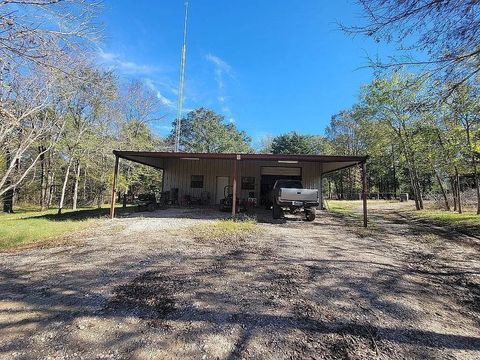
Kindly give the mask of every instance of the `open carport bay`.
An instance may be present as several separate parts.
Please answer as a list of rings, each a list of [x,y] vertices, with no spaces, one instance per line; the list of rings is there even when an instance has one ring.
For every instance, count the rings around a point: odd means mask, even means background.
[[[322,212],[312,224],[292,218],[273,223],[268,212],[260,212],[258,225],[250,235],[217,240],[197,236],[196,227],[215,223],[220,215],[214,210],[169,209],[106,222],[104,226],[85,232],[72,245],[0,254],[0,357],[7,359],[68,358],[130,358],[149,359],[168,358],[215,359],[252,358],[280,359],[285,358],[480,358],[479,305],[479,271],[478,240],[409,221],[398,215],[398,204],[372,208],[374,230],[365,230],[345,220]]]

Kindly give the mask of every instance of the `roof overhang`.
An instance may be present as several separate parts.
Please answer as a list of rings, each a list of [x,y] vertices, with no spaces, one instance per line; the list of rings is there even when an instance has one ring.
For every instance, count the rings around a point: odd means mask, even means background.
[[[323,164],[323,173],[327,173],[360,164],[367,160],[368,156],[341,156],[319,155],[301,155],[279,154],[265,154],[221,153],[197,153],[175,152],[157,152],[135,151],[126,151],[114,150],[113,153],[118,157],[146,165],[161,169],[163,168],[163,159],[176,159],[188,161],[199,160],[218,159],[248,161],[270,161],[288,164],[304,162],[315,162]]]

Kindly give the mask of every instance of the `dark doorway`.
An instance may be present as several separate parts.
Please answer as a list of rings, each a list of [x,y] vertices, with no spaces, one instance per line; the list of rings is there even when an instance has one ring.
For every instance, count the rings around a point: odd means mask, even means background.
[[[271,192],[276,181],[281,179],[296,180],[302,180],[302,176],[276,175],[261,175],[260,192],[260,206],[264,206],[269,210],[272,204]]]

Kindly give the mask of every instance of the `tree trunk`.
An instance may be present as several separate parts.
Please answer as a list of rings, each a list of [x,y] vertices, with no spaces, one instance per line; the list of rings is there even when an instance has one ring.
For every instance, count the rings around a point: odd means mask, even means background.
[[[478,175],[477,168],[477,162],[475,152],[472,146],[472,144],[470,134],[470,123],[467,118],[466,120],[465,118],[465,124],[467,139],[467,141],[471,155],[472,160],[472,164],[474,172],[474,176],[475,184],[477,199],[477,215],[479,215],[480,213],[480,192]]]
[[[61,214],[63,208],[65,196],[65,193],[69,175],[72,159],[70,159],[67,166],[65,175],[62,188],[59,205],[58,212],[58,214]]]
[[[480,188],[478,174],[476,161],[474,157],[476,156],[474,155],[473,154],[473,159],[474,177],[475,185],[477,200],[477,209],[476,214],[479,215],[480,215]]]
[[[85,166],[84,169],[84,175],[83,188],[83,192],[82,196],[84,203],[85,203],[87,199],[86,192],[87,175],[87,166]]]
[[[450,180],[452,192],[453,202],[454,204],[453,211],[457,211],[457,203],[458,203],[457,199],[456,182],[455,178],[454,177],[450,177]]]
[[[423,201],[421,193],[420,184],[419,185],[417,170],[415,165],[415,161],[414,154],[407,145],[408,136],[407,130],[404,123],[402,123],[400,128],[396,129],[404,154],[407,164],[412,190],[414,193],[415,202],[416,210],[420,210],[423,209]],[[405,136],[401,134],[403,129]]]
[[[76,169],[75,180],[73,193],[72,204],[72,208],[73,210],[77,210],[78,192],[78,187],[80,175],[81,165],[80,167],[80,162],[81,161],[77,160]]]
[[[477,200],[477,209],[476,214],[479,215],[480,215],[480,188],[478,175],[477,166],[476,162],[475,155],[473,155],[473,160],[474,176],[476,192]]]
[[[391,146],[392,148],[392,162],[393,180],[393,185],[394,199],[397,199],[397,184],[396,175],[395,156],[394,147],[393,142]]]
[[[448,211],[450,211],[450,208],[448,199],[447,194],[444,187],[442,182],[437,172],[435,170],[434,172],[443,196],[445,205],[445,209]]]
[[[41,190],[40,203],[41,210],[45,210],[46,206],[45,207],[46,197],[46,190],[47,192],[45,177],[45,147],[43,146],[39,146],[40,158],[40,186]]]
[[[14,189],[10,189],[4,193],[3,198],[3,212],[8,213],[14,213],[13,209],[13,205]],[[8,180],[4,183],[8,186],[11,184]]]
[[[480,215],[480,189],[478,176],[476,168],[475,170],[475,183],[477,198],[477,215]]]
[[[462,214],[462,210],[461,191],[461,186],[459,173],[457,168],[455,167],[456,178],[457,188],[458,209],[458,213]]]
[[[417,171],[415,169],[415,181],[417,189],[418,198],[419,202],[419,206],[422,211],[424,207],[423,202],[423,197],[422,190],[418,175]]]
[[[49,170],[48,178],[48,182],[49,186],[48,185],[47,202],[47,208],[50,208],[52,204],[54,192],[55,192],[55,172]]]
[[[8,213],[13,213],[13,202],[14,190],[10,189],[3,194],[3,212]],[[7,149],[5,153],[5,157],[6,163],[5,163],[7,170],[11,165],[11,155],[9,150]],[[9,178],[5,183],[6,187],[8,187],[12,184]]]
[[[409,175],[410,183],[412,190],[414,198],[416,210],[420,210],[420,206],[419,204],[417,191],[414,179],[413,174],[407,162],[408,167],[408,171]]]
[[[421,209],[418,190],[416,182],[414,169],[411,160],[409,156],[409,153],[407,148],[402,137],[400,135],[400,139],[403,147],[405,158],[406,158],[408,174],[409,174],[410,184],[412,189],[415,202],[416,210],[421,210]]]
[[[104,187],[105,176],[104,172],[101,172],[100,183],[101,183],[101,187],[99,190],[97,200],[97,207],[100,209],[103,204],[105,188]],[[105,155],[102,155],[102,168],[105,168]]]
[[[51,200],[53,187],[53,180],[54,182],[52,167],[52,150],[49,150],[46,154],[48,155],[47,156],[45,160],[45,180],[44,201],[43,199],[45,209],[49,208],[51,204]]]

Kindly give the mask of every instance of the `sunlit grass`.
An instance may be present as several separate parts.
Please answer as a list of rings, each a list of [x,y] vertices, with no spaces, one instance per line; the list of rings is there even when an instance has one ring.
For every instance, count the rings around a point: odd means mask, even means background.
[[[358,200],[327,200],[326,203],[326,207],[328,211],[339,214],[343,215],[354,216],[354,211],[362,206],[362,202]]]
[[[372,235],[372,231],[377,231],[378,229],[375,219],[370,216],[368,219],[368,229],[363,228],[363,200],[326,200],[326,207],[327,211],[347,221],[348,224],[352,226],[354,232],[360,237],[366,237]],[[384,204],[389,203],[392,201],[382,200],[368,200],[368,205],[377,204]]]
[[[14,214],[0,213],[0,250],[4,250],[15,247],[57,239],[82,230],[93,225],[106,218],[109,212],[109,208],[82,208],[75,211],[65,209],[61,215],[57,215],[57,210],[53,209],[42,211],[33,206],[29,206],[16,209]]]
[[[439,225],[448,226],[462,232],[473,235],[480,235],[480,215],[477,215],[476,212],[470,211],[464,212],[461,214],[455,212],[443,210],[434,210],[426,209],[428,210],[414,211],[408,213],[414,217],[432,221]]]
[[[461,214],[456,212],[441,210],[421,210],[413,213],[420,217],[423,217],[438,221],[443,221],[451,223],[458,223],[463,222],[467,223],[480,225],[480,216],[473,212],[465,212]]]
[[[335,213],[348,214],[355,212],[362,213],[363,200],[325,200],[327,210]],[[368,206],[375,205],[379,205],[391,203],[399,203],[395,200],[370,200],[370,198],[367,202]]]
[[[376,200],[368,200],[368,206],[387,204],[390,203],[397,203],[399,212],[404,214],[413,219],[434,223],[435,225],[456,230],[463,233],[476,236],[480,235],[480,216],[473,211],[468,210],[461,214],[451,211],[428,208],[428,203],[426,209],[418,211],[413,210],[413,202],[400,204],[398,201]],[[362,201],[358,200],[327,200],[327,207],[328,211],[347,220],[361,221],[362,217]],[[382,216],[382,210],[381,206],[370,212],[369,219],[369,228],[375,227],[377,218]]]

